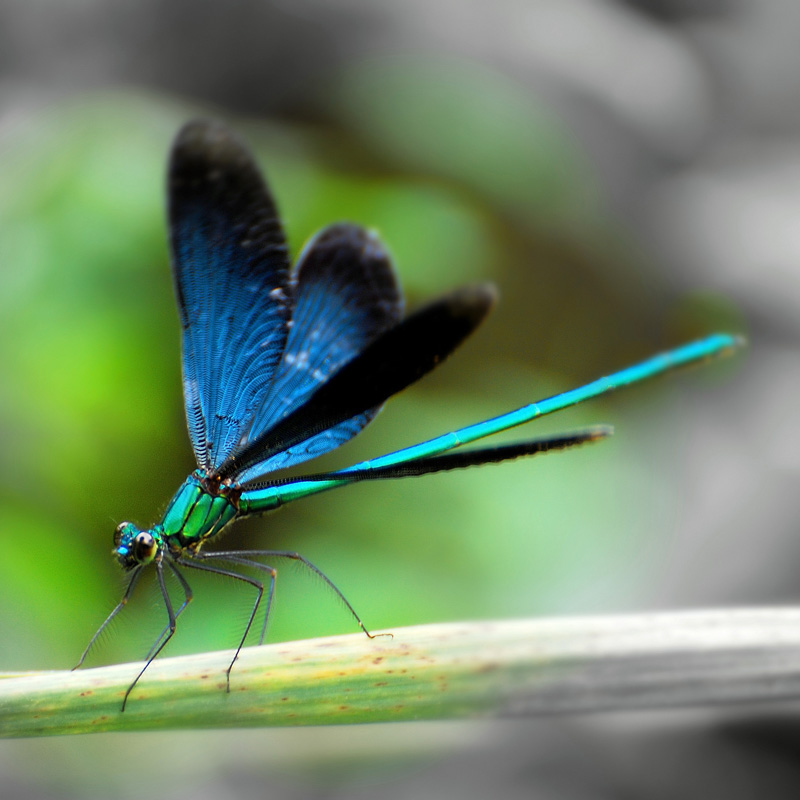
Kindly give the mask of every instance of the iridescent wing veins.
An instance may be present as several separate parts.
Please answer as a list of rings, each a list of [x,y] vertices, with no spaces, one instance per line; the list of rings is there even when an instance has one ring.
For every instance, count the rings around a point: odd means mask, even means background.
[[[360,352],[317,386],[303,403],[286,413],[261,435],[247,440],[216,470],[215,477],[221,480],[237,479],[272,458],[381,405],[389,398],[416,382],[447,358],[480,324],[493,305],[496,293],[490,285],[479,285],[456,290],[426,305],[379,335]]]
[[[260,404],[238,450],[265,434],[278,422],[309,399],[315,390],[342,366],[358,354],[379,335],[399,322],[403,313],[403,299],[389,258],[377,236],[356,225],[338,224],[325,229],[312,239],[299,258],[293,276],[295,307],[287,346],[269,389]],[[269,472],[305,461],[336,448],[354,436],[376,415],[379,406],[359,414],[249,468],[236,476],[239,482],[251,481]]]
[[[189,433],[199,466],[210,472],[223,462],[245,435],[276,371],[287,342],[292,303],[287,248],[275,205],[247,149],[223,125],[197,120],[184,126],[173,147],[168,176],[169,216],[173,270],[182,328],[183,386]]]

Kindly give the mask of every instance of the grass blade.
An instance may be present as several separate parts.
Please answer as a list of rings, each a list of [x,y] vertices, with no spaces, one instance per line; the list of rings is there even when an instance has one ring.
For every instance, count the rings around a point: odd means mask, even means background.
[[[139,668],[132,663],[78,671],[0,674],[0,737],[135,730],[311,725],[641,709],[800,698],[800,608],[771,608],[428,625],[394,630],[394,636],[370,640],[359,634],[246,648],[233,669],[230,695],[225,692],[225,670],[232,653],[218,652],[157,660],[132,694],[125,713],[119,713],[123,695]]]

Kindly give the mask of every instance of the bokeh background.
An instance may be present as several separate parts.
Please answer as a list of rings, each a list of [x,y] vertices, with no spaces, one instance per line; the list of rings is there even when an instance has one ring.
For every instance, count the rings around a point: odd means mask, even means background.
[[[800,7],[787,0],[408,0],[241,0],[198,3],[187,0],[7,0],[0,13],[0,670],[69,668],[120,595],[123,582],[110,558],[111,532],[121,519],[154,522],[193,464],[183,419],[177,321],[166,249],[163,184],[166,154],[177,127],[197,114],[224,119],[252,144],[278,198],[293,252],[320,226],[345,218],[378,229],[394,255],[411,306],[466,281],[492,280],[502,301],[486,325],[444,367],[390,403],[370,429],[319,466],[345,465],[578,385],[669,346],[720,328],[747,334],[751,347],[739,356],[537,422],[539,433],[607,421],[617,428],[613,440],[547,458],[417,480],[358,486],[314,498],[237,527],[225,544],[299,549],[332,576],[373,629],[436,621],[793,602],[800,596],[798,518],[800,358]],[[141,797],[524,797],[593,798],[796,797],[798,729],[776,709],[303,730],[119,735],[0,743],[0,793],[4,798]],[[173,654],[234,645],[251,597],[222,582],[196,580],[197,599],[168,650]],[[272,641],[353,630],[351,620],[317,581],[284,568],[271,630]],[[144,589],[94,653],[92,664],[141,658],[164,621],[157,595]]]

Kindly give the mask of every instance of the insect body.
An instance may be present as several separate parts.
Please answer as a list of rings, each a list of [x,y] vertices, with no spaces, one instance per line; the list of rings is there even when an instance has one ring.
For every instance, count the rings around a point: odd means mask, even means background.
[[[476,329],[494,303],[495,291],[488,285],[457,289],[403,319],[403,299],[389,258],[376,235],[352,224],[333,224],[311,239],[292,270],[275,205],[249,152],[223,125],[198,120],[183,127],[176,140],[170,160],[168,186],[172,264],[182,329],[183,387],[188,428],[198,466],[174,496],[161,522],[146,531],[127,521],[117,527],[114,542],[116,559],[131,576],[124,596],[88,644],[79,667],[102,631],[127,603],[144,569],[154,566],[169,620],[124,697],[123,710],[133,687],[175,632],[177,620],[193,597],[184,570],[206,571],[247,583],[256,589],[256,601],[226,678],[252,626],[267,587],[262,642],[274,593],[277,560],[292,559],[318,575],[337,593],[365,632],[364,624],[332,581],[300,554],[289,551],[213,551],[205,548],[231,522],[315,493],[360,481],[399,478],[505,460],[594,441],[610,434],[610,428],[600,426],[562,435],[464,450],[463,445],[649,377],[732,350],[740,340],[725,334],[716,334],[665,353],[584,386],[342,470],[287,479],[272,474],[336,448],[357,434],[377,413],[387,399],[428,373]],[[164,578],[172,572],[183,590],[183,601],[175,609]]]

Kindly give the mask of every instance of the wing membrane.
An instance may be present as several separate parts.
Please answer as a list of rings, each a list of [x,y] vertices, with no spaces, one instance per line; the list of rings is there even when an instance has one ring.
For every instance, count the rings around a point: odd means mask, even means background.
[[[282,418],[275,426],[234,453],[214,473],[219,479],[234,478],[247,473],[253,466],[316,435],[383,403],[388,398],[422,377],[450,354],[481,322],[493,304],[495,293],[491,286],[464,287],[428,305],[381,335],[316,389],[303,404]]]
[[[198,464],[209,472],[221,464],[239,442],[278,365],[287,340],[291,303],[287,249],[275,205],[247,149],[223,125],[197,120],[186,125],[178,135],[172,152],[168,177],[169,211],[173,272],[182,326],[183,378],[187,423]]]
[[[335,372],[359,353],[380,334],[397,324],[402,316],[403,300],[389,257],[376,236],[355,225],[339,224],[323,230],[307,246],[299,258],[294,277],[296,303],[286,350],[268,391],[255,414],[253,423],[240,448],[261,437],[281,420],[306,402],[313,392]],[[378,413],[379,405],[264,460],[238,476],[239,481],[250,481],[263,474],[296,464],[336,448],[357,434]]]
[[[534,439],[416,458],[382,466],[371,467],[369,462],[342,470],[267,481],[263,485],[247,487],[249,491],[276,486],[283,486],[306,482],[327,482],[341,479],[348,483],[422,476],[439,472],[497,463],[568,448],[600,440],[614,434],[611,426],[595,426],[579,431],[542,437]]]

